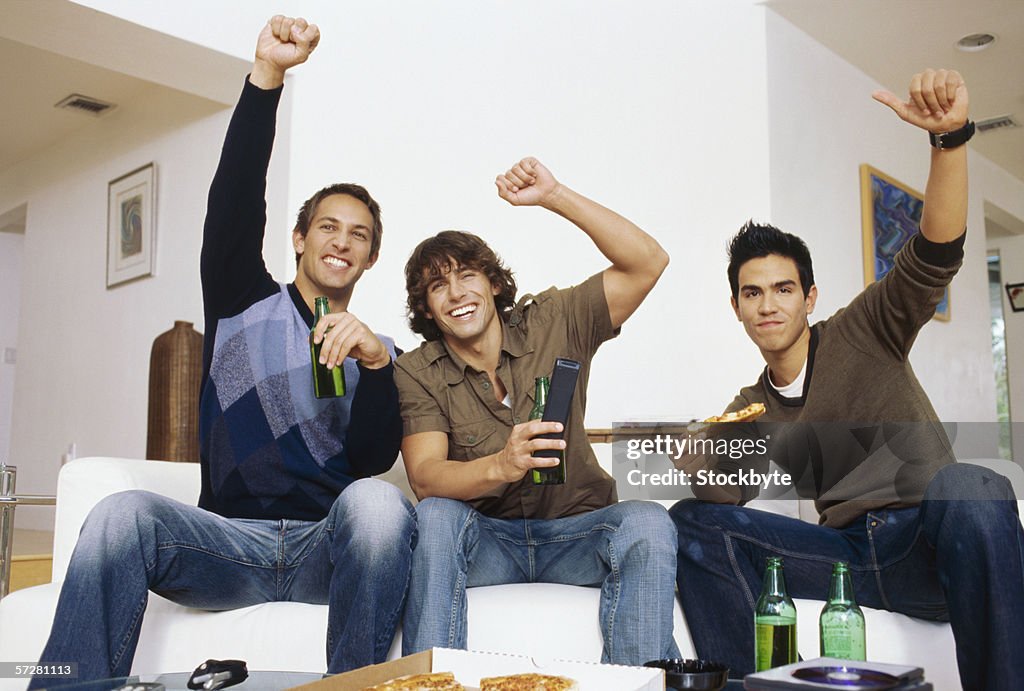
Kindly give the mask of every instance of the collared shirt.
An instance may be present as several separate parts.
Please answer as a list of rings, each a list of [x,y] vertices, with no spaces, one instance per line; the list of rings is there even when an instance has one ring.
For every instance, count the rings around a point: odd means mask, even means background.
[[[566,484],[533,486],[529,473],[520,481],[499,486],[467,503],[485,515],[501,518],[561,518],[604,507],[617,502],[614,480],[601,469],[586,436],[584,421],[590,361],[600,344],[619,333],[613,329],[603,286],[603,274],[596,274],[577,286],[566,289],[551,288],[535,296],[524,296],[502,323],[502,347],[496,374],[508,391],[512,404],[511,409],[497,400],[487,372],[476,371],[448,349],[443,340],[424,342],[420,347],[396,359],[395,380],[399,390],[405,435],[436,431],[448,434],[448,459],[463,462],[496,453],[504,447],[514,425],[526,422],[534,403],[534,378],[551,375],[556,357],[565,357],[580,361],[582,365],[566,429]]]

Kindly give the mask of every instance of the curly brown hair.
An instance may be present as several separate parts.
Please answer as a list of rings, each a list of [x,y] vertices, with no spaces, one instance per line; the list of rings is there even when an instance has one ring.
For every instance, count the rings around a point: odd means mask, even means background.
[[[512,271],[504,266],[500,258],[481,238],[468,232],[447,230],[423,241],[413,250],[405,266],[407,298],[407,316],[411,330],[429,341],[439,340],[443,336],[433,319],[427,317],[426,292],[431,282],[458,268],[468,268],[482,272],[499,291],[495,298],[496,311],[505,320],[515,303],[517,288]]]

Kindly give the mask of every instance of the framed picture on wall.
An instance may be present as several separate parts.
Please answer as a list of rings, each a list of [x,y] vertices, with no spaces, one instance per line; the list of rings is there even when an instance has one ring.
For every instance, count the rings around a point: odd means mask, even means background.
[[[151,162],[108,183],[107,272],[107,288],[142,277],[152,275],[154,271],[156,230],[156,190],[155,165]]]
[[[880,279],[892,268],[896,254],[919,229],[924,200],[922,194],[867,164],[862,164],[860,168],[862,213],[862,226],[865,286]],[[936,310],[933,319],[950,321],[950,294],[948,286]]]
[[[1008,298],[1013,312],[1024,312],[1024,283],[1007,283],[1005,286]]]

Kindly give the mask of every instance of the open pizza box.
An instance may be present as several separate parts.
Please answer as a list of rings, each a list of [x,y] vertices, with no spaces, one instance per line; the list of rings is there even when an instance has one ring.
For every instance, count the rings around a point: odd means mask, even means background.
[[[565,676],[577,680],[580,691],[664,691],[664,671],[656,668],[635,667],[532,657],[507,654],[434,648],[429,650],[379,664],[328,677],[316,682],[296,687],[290,691],[355,691],[405,675],[435,672],[452,672],[458,681],[469,689],[479,688],[480,678],[532,672]]]

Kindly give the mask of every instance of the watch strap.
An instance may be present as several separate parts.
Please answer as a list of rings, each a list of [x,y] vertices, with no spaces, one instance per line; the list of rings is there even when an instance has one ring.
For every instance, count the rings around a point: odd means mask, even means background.
[[[956,148],[968,142],[973,136],[975,132],[975,123],[969,120],[959,129],[944,133],[937,133],[929,132],[929,140],[931,145],[937,149],[944,150]]]

